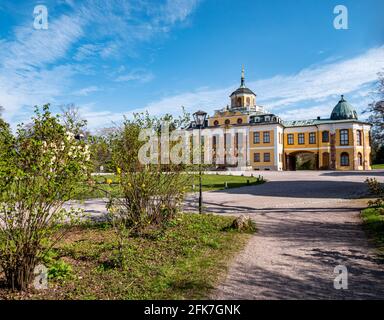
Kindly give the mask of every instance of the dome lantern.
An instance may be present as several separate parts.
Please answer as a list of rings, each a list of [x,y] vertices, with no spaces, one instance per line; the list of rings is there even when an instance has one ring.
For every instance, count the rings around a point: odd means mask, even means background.
[[[241,82],[240,87],[233,92],[230,96],[231,100],[231,109],[246,108],[248,109],[256,106],[256,94],[246,87],[245,82],[245,75],[244,66],[242,66],[241,78]]]

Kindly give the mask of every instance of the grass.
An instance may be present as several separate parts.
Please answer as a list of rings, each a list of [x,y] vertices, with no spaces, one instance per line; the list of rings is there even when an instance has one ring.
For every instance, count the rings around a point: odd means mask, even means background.
[[[384,169],[384,164],[374,164],[373,166],[372,164],[372,169]]]
[[[366,230],[368,234],[373,240],[377,247],[380,258],[384,260],[384,207],[378,208],[380,207],[373,207],[371,208],[367,208],[362,211],[362,219]]]
[[[203,191],[208,191],[221,190],[225,189],[225,183],[227,183],[227,189],[240,187],[248,185],[252,185],[261,184],[265,182],[264,180],[253,177],[236,176],[218,175],[203,175],[202,179],[202,183]],[[198,175],[194,177],[195,190],[198,190],[199,180]],[[190,191],[193,191],[191,186]]]
[[[50,282],[49,289],[31,293],[20,298],[27,299],[181,299],[198,299],[207,298],[211,290],[224,274],[229,261],[245,244],[250,235],[227,229],[234,219],[230,217],[211,215],[182,214],[168,224],[167,228],[154,238],[142,237],[129,237],[125,253],[128,268],[124,271],[113,267],[113,260],[116,255],[116,242],[113,230],[108,224],[88,225],[71,230],[70,235],[55,248],[57,257],[69,265],[72,271],[72,276],[65,280]],[[14,295],[0,290],[0,298],[15,299]]]
[[[209,191],[222,190],[226,188],[226,182],[227,184],[227,189],[240,187],[248,185],[252,185],[261,184],[265,182],[265,181],[256,177],[233,176],[221,175],[209,175],[205,174],[202,179],[202,183],[203,191]],[[108,192],[117,197],[121,196],[117,182],[117,179],[115,175],[106,175],[102,176],[94,176],[96,183],[97,188],[85,187],[80,193],[77,198],[81,199],[102,198],[107,196]],[[197,175],[195,175],[193,181],[188,190],[190,192],[198,192],[199,179]],[[110,184],[106,183],[109,178],[113,182]],[[193,183],[195,186],[195,188],[193,188]]]

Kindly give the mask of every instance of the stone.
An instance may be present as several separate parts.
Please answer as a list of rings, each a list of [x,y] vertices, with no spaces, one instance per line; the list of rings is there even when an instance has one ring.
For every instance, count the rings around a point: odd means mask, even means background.
[[[244,231],[248,230],[251,224],[251,220],[250,217],[243,215],[241,215],[235,219],[232,223],[231,228],[240,231]]]

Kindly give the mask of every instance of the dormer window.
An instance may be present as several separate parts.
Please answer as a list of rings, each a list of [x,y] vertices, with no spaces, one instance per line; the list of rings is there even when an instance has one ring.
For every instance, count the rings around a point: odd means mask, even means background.
[[[237,124],[242,124],[243,120],[240,118],[237,119]]]
[[[218,126],[219,125],[219,121],[217,120],[214,121],[214,126]]]
[[[269,116],[265,116],[265,121],[268,122],[270,121],[271,117]]]
[[[226,125],[229,125],[230,124],[230,120],[228,119],[226,119],[225,122]]]
[[[256,117],[255,120],[255,122],[260,122],[260,117]]]

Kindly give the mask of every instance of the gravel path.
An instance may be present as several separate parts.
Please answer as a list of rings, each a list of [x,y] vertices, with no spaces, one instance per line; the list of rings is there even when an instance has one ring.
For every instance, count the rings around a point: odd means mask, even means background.
[[[367,240],[359,218],[360,209],[365,207],[366,201],[353,199],[365,193],[364,181],[367,175],[376,177],[384,183],[384,172],[359,174],[355,173],[285,172],[283,173],[262,173],[270,181],[265,185],[246,187],[226,192],[213,192],[205,194],[204,202],[208,211],[217,213],[244,214],[250,215],[257,222],[258,232],[251,239],[244,250],[237,257],[230,268],[226,279],[211,296],[215,299],[384,299],[384,266],[380,264]],[[348,290],[337,290],[333,288],[334,268],[338,265],[345,265],[348,270]]]

